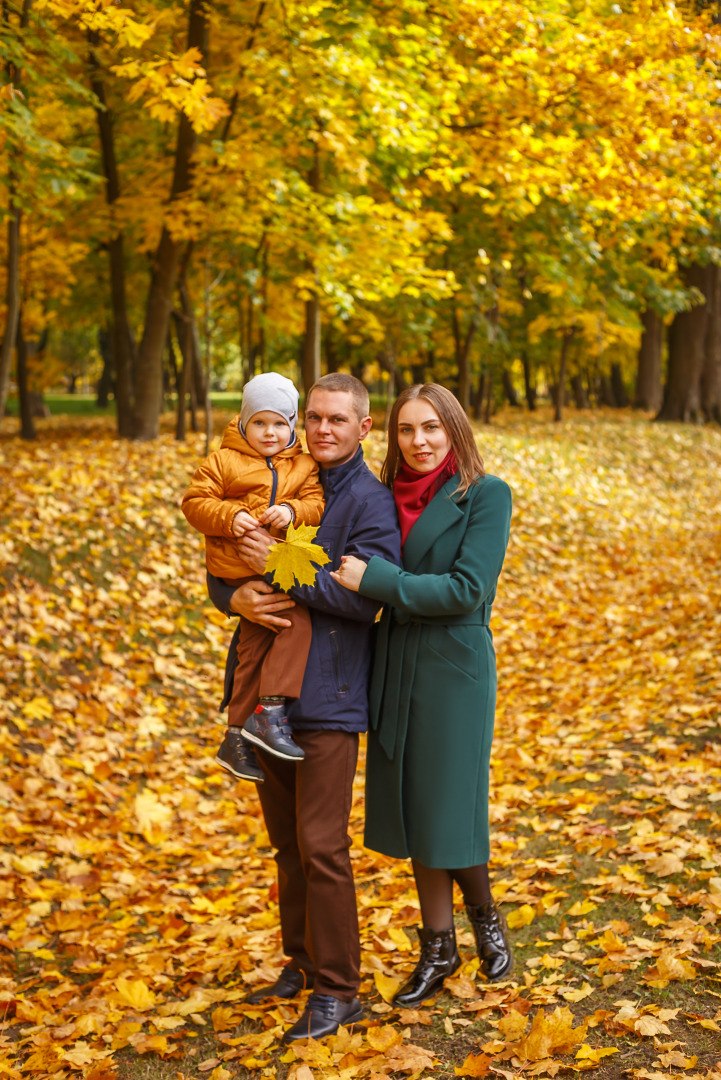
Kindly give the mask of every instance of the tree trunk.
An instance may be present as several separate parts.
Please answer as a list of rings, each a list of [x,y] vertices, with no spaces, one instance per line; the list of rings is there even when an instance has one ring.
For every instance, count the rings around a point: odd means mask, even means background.
[[[476,420],[481,420],[483,415],[483,409],[486,391],[488,377],[485,367],[480,372],[473,403],[473,415]]]
[[[485,407],[483,420],[485,424],[490,424],[494,401],[494,388],[493,369],[489,367],[485,382]]]
[[[558,422],[562,420],[563,410],[565,402],[565,384],[568,352],[571,340],[573,335],[573,331],[567,331],[563,333],[559,369],[555,399],[554,421]]]
[[[642,315],[643,331],[639,351],[636,384],[633,403],[634,408],[650,411],[658,411],[662,400],[661,377],[661,365],[664,328],[664,324],[660,315],[651,309],[646,309]]]
[[[316,291],[313,297],[305,302],[305,324],[302,355],[302,380],[306,398],[311,387],[321,376],[321,327],[319,298]],[[320,168],[318,144],[313,143],[313,164],[308,175],[308,182],[312,192],[320,192]],[[307,271],[317,277],[314,264],[308,259],[307,264]]]
[[[22,317],[20,312],[17,323],[16,339],[17,349],[17,379],[20,417],[21,421],[21,438],[28,440],[33,440],[37,437],[33,418],[31,398],[28,387],[27,364],[28,351],[27,344],[22,331]]]
[[[320,377],[321,372],[320,361],[321,357],[320,342],[320,305],[317,296],[305,302],[305,327],[303,345],[302,376],[303,385],[306,398],[311,387]]]
[[[21,301],[19,266],[20,258],[20,227],[21,211],[15,200],[17,181],[13,163],[18,156],[18,147],[6,143],[4,151],[7,164],[8,178],[7,269],[6,296],[6,323],[0,348],[0,418],[4,417],[8,393],[12,356],[18,335]],[[9,33],[10,41],[27,29],[33,0],[24,0],[18,25],[13,27],[10,20],[10,6],[3,3],[3,21]],[[8,82],[14,89],[14,93],[21,96],[22,69],[11,58],[6,65]]]
[[[510,372],[504,366],[502,373],[502,383],[504,392],[507,400],[510,406],[516,408],[520,405]]]
[[[211,378],[211,294],[213,286],[210,281],[209,261],[206,253],[203,266],[204,282],[203,293],[204,297],[203,318],[204,348],[204,380],[206,392],[205,397],[205,456],[209,454],[212,431],[212,420],[210,386]]]
[[[527,348],[523,348],[521,352],[521,358],[523,367],[525,396],[526,402],[530,411],[534,411],[536,407],[537,395],[536,387],[533,382],[530,359]]]
[[[134,346],[127,313],[125,278],[124,240],[121,230],[115,226],[115,231],[108,244],[112,310],[113,314],[111,337],[112,363],[115,373],[115,395],[117,411],[117,429],[120,438],[131,438],[133,431],[133,382]],[[111,223],[114,221],[114,206],[120,195],[120,188],[113,129],[113,115],[108,105],[100,67],[95,51],[100,41],[100,35],[95,31],[88,31],[90,65],[92,73],[91,88],[98,102],[95,110],[98,126],[105,183],[106,202],[110,210]]]
[[[617,407],[617,403],[611,380],[607,374],[602,374],[599,378],[599,382],[598,397],[601,405],[614,408]]]
[[[462,335],[460,321],[455,301],[452,301],[452,326],[455,349],[455,356],[458,373],[458,399],[464,411],[468,412],[470,407],[471,389],[470,354],[471,345],[478,325],[479,314],[475,310],[469,324],[465,336]]]
[[[20,242],[20,210],[15,205],[11,185],[9,216],[7,227],[7,273],[6,296],[6,323],[0,353],[0,417],[4,416],[8,393],[12,357],[18,335],[20,308],[19,254]]]
[[[96,408],[107,409],[109,402],[109,395],[113,388],[114,380],[112,344],[111,339],[113,330],[102,327],[98,331],[98,346],[103,362],[103,367],[101,375],[96,384]]]
[[[704,364],[701,375],[700,393],[702,410],[706,419],[721,423],[721,267],[713,265],[710,269],[710,277],[708,298],[709,312],[705,346]]]
[[[621,368],[619,363],[612,363],[611,368],[611,382],[618,408],[626,408],[629,404],[629,399],[624,382]]]
[[[710,306],[705,301],[688,311],[680,312],[676,315],[669,329],[668,340],[668,369],[662,405],[656,419],[670,421],[686,421],[700,419],[700,384],[703,367]],[[695,286],[707,298],[711,291],[711,267],[702,267],[694,263],[683,274],[686,286]]]
[[[570,380],[571,386],[574,396],[575,405],[577,409],[587,409],[589,404],[583,379],[581,374],[574,374]]]
[[[181,242],[173,238],[165,224],[154,260],[149,291],[142,339],[137,354],[133,422],[134,438],[144,440],[152,439],[158,436],[160,411],[162,404],[162,361],[181,253]],[[198,137],[184,112],[180,117],[176,149],[174,173],[170,199],[171,203],[192,186],[192,160]],[[188,39],[188,48],[198,48],[205,62],[208,46],[208,24],[205,0],[190,0]]]

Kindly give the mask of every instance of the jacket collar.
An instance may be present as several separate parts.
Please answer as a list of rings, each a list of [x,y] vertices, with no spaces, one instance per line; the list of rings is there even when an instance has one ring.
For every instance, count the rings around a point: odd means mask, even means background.
[[[459,475],[453,475],[427,505],[411,529],[406,539],[403,550],[403,566],[411,572],[416,569],[425,555],[439,537],[444,532],[465,515],[461,504],[465,499],[451,498],[458,485]]]
[[[339,465],[326,468],[320,468],[319,474],[324,493],[330,493],[335,491],[340,487],[344,486],[349,477],[360,469],[364,467],[364,459],[362,447],[360,443],[357,452],[347,461]]]

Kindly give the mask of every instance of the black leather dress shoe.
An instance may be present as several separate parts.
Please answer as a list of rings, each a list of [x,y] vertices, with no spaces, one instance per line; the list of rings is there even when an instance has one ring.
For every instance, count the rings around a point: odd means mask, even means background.
[[[500,980],[510,973],[513,965],[513,955],[507,936],[507,925],[504,917],[496,908],[495,903],[491,901],[481,905],[467,905],[466,909],[476,940],[481,972],[491,982]]]
[[[413,1008],[442,989],[444,979],[452,975],[461,964],[456,945],[455,932],[453,928],[440,932],[419,928],[417,932],[421,943],[421,954],[418,962],[408,981],[393,998],[393,1004],[400,1007]]]
[[[245,1001],[252,1004],[256,1004],[268,998],[275,997],[286,999],[292,999],[300,992],[313,986],[313,979],[307,976],[303,971],[299,971],[286,967],[281,973],[275,983],[261,987],[256,990],[246,997]]]
[[[354,999],[350,1002],[344,1002],[330,995],[312,993],[309,997],[305,1010],[296,1023],[286,1031],[282,1039],[283,1044],[297,1040],[311,1038],[317,1040],[336,1033],[341,1025],[346,1026],[356,1023],[363,1018],[363,1009],[358,1000]]]

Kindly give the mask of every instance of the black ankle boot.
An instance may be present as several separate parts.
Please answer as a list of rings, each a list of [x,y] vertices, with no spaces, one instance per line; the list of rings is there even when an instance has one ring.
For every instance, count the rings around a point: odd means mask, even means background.
[[[444,979],[454,973],[460,965],[461,961],[457,951],[454,928],[439,932],[418,928],[417,932],[421,943],[421,952],[419,960],[408,981],[393,998],[393,1005],[405,1007],[414,1007],[441,989]]]
[[[510,973],[513,963],[513,955],[507,937],[507,926],[504,918],[496,908],[495,904],[492,900],[485,904],[465,906],[475,936],[482,974],[490,981],[498,981]]]

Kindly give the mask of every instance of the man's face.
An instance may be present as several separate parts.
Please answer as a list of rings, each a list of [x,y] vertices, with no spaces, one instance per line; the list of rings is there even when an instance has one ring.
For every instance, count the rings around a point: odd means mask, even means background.
[[[318,389],[313,390],[305,408],[305,432],[309,453],[321,467],[328,468],[340,465],[352,458],[371,427],[371,417],[358,418],[352,395],[345,391],[331,391]]]

